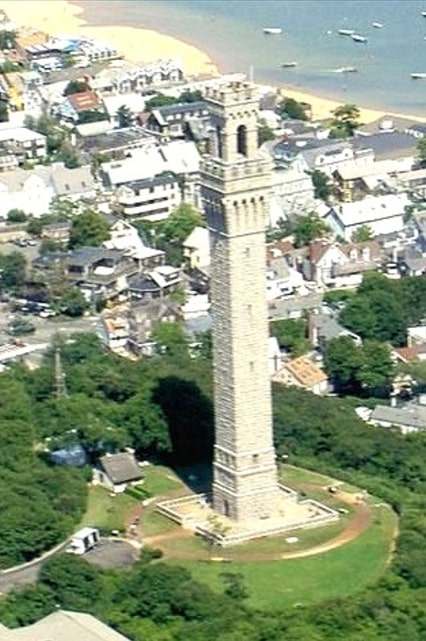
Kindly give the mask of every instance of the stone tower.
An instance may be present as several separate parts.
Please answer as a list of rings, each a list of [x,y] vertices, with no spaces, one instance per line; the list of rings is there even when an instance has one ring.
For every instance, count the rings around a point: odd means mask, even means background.
[[[257,138],[258,100],[256,88],[248,83],[238,82],[207,91],[205,98],[212,116],[212,134],[210,154],[203,158],[201,170],[202,197],[211,237],[211,284],[213,320],[213,351],[215,398],[215,443],[213,473],[213,507],[216,512],[238,522],[254,519],[267,519],[275,514],[279,504],[279,494],[272,429],[270,380],[268,368],[268,325],[266,295],[266,266],[265,233],[270,191],[271,161],[258,152]]]

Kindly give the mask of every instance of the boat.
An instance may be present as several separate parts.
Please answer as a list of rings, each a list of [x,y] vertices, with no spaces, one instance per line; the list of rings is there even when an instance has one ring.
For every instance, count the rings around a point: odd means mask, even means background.
[[[365,43],[367,42],[367,38],[364,36],[353,33],[352,36],[351,35],[353,41],[361,43]]]
[[[422,10],[421,15],[426,18],[426,11],[423,11]]]
[[[352,36],[354,33],[355,35],[355,30],[351,29],[339,29],[338,32],[340,35],[347,36]]]
[[[358,69],[356,67],[350,66],[343,66],[345,67],[341,67],[334,70],[334,72],[339,73],[354,73],[358,72]]]
[[[375,28],[379,29],[383,28],[384,25],[381,23],[377,22],[373,22],[372,24],[373,28]]]
[[[282,68],[293,68],[297,66],[299,64],[295,61],[290,61],[286,62],[283,62],[281,65]]]
[[[414,79],[426,79],[426,72],[413,72],[415,73],[411,73],[411,78]]]
[[[264,28],[263,31],[264,34],[271,35],[278,35],[282,33],[282,29],[280,28]]]

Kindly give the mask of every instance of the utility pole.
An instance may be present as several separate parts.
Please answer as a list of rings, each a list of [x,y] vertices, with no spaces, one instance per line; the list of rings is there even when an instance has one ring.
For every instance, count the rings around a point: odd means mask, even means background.
[[[65,373],[63,371],[61,361],[61,356],[60,349],[56,347],[55,354],[54,368],[55,372],[55,382],[54,387],[55,395],[56,399],[61,399],[65,398],[67,394],[66,389]]]

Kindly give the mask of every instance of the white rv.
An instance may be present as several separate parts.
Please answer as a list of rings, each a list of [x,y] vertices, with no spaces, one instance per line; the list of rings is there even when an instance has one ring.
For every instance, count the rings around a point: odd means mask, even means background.
[[[100,541],[100,537],[99,530],[95,528],[85,527],[77,532],[71,539],[70,544],[67,548],[65,552],[77,555],[83,555],[89,550],[98,545]]]

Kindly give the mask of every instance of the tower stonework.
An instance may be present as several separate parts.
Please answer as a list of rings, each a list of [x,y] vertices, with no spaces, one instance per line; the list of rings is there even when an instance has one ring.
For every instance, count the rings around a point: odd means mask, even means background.
[[[270,379],[268,365],[268,322],[266,296],[266,266],[265,233],[270,192],[271,161],[257,150],[258,99],[256,88],[248,83],[238,82],[207,91],[205,97],[211,114],[212,132],[209,155],[204,156],[201,168],[202,199],[211,239],[211,277],[215,403],[215,441],[213,471],[213,507],[216,512],[238,522],[272,517],[278,509],[279,493],[272,428]]]

